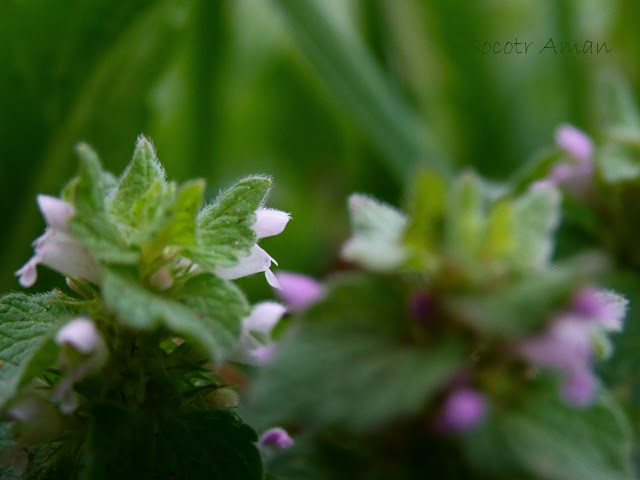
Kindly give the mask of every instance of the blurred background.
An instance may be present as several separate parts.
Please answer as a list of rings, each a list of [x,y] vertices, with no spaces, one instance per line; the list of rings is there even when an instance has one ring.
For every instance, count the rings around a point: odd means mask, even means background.
[[[345,201],[351,191],[367,192],[398,205],[407,179],[421,162],[445,171],[471,165],[490,178],[505,179],[542,147],[551,145],[554,126],[568,121],[589,132],[599,123],[603,80],[613,73],[625,75],[636,94],[640,91],[640,3],[636,0],[485,0],[473,2],[460,0],[132,0],[123,3],[101,0],[1,0],[0,5],[0,199],[4,229],[0,239],[0,291],[19,288],[13,272],[31,256],[31,242],[44,228],[34,199],[38,192],[56,194],[75,171],[74,143],[83,139],[94,146],[107,169],[119,174],[130,159],[137,135],[144,133],[152,138],[170,179],[206,178],[211,198],[237,178],[255,173],[272,175],[275,185],[268,205],[291,212],[293,219],[284,234],[261,243],[286,269],[321,276],[338,267],[337,252],[348,231]],[[538,52],[548,41],[593,42],[594,54]],[[535,42],[527,54],[477,52],[472,46],[517,41]],[[254,300],[271,295],[262,276],[241,280]],[[47,290],[57,276],[41,268],[41,280],[33,290]],[[596,44],[604,42],[612,52],[595,54]]]

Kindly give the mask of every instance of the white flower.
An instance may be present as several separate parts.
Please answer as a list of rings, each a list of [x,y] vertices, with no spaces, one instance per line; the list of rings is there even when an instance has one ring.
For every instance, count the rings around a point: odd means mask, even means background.
[[[90,354],[99,351],[106,350],[103,340],[92,321],[85,318],[77,318],[64,325],[56,334],[55,340],[58,345],[67,345],[84,354]]]
[[[65,375],[55,391],[53,400],[60,405],[61,412],[69,414],[74,411],[77,405],[77,401],[72,390],[75,383],[96,372],[102,368],[107,361],[108,353],[106,343],[92,321],[85,318],[77,318],[64,325],[56,334],[55,341],[58,345],[68,347],[82,354],[80,358],[75,355],[70,355],[63,350],[60,356],[60,364]]]
[[[44,195],[38,195],[37,200],[38,205],[48,227],[44,234],[36,239],[33,243],[35,252],[33,257],[15,273],[19,278],[19,283],[24,287],[31,287],[37,279],[37,265],[42,264],[60,272],[65,275],[97,283],[101,280],[101,273],[99,267],[86,248],[69,233],[68,221],[75,213],[74,207],[68,203],[55,197]]]
[[[237,362],[252,365],[262,365],[267,363],[273,351],[273,345],[271,341],[271,332],[286,311],[286,307],[276,302],[266,301],[257,304],[249,316],[243,319],[243,330],[240,339],[231,354],[230,359]],[[260,336],[266,343],[261,342],[256,338],[256,334]]]
[[[249,256],[240,258],[237,264],[232,267],[220,267],[216,269],[216,274],[223,278],[231,280],[251,275],[260,272],[264,272],[268,283],[275,288],[280,288],[279,282],[270,269],[272,263],[279,264],[263,249],[256,244],[251,248]],[[256,240],[282,233],[290,218],[289,214],[281,211],[272,209],[261,208],[256,211],[256,220],[252,227],[256,234]]]

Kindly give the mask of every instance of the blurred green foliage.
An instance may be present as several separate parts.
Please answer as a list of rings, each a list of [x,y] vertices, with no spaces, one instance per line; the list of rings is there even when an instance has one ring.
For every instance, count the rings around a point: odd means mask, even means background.
[[[265,247],[280,263],[281,268],[319,275],[338,268],[336,251],[347,234],[345,199],[350,191],[365,191],[397,205],[404,178],[419,161],[458,167],[471,164],[490,178],[506,178],[540,147],[551,143],[553,127],[566,120],[588,130],[599,122],[602,77],[615,70],[629,78],[636,94],[640,88],[640,8],[636,0],[528,0],[467,2],[462,0],[329,0],[325,1],[257,0],[134,0],[114,3],[103,0],[5,0],[0,3],[0,195],[5,232],[0,238],[0,291],[18,288],[12,274],[30,255],[30,242],[44,228],[34,201],[38,192],[56,194],[77,166],[71,147],[80,139],[92,144],[109,170],[120,172],[130,157],[138,133],[152,137],[170,176],[180,181],[196,175],[207,178],[211,199],[223,185],[251,173],[269,174],[276,180],[270,206],[292,212],[293,219],[284,235],[264,241]],[[514,41],[516,37],[540,47],[548,40],[608,42],[611,54],[473,54],[472,42]],[[260,276],[240,282],[256,298],[270,294]],[[46,275],[36,288],[44,290],[52,286]]]

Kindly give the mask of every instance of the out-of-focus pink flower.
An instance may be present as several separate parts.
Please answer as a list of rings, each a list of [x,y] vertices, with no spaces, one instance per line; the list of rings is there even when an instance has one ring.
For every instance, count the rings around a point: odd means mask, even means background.
[[[570,125],[564,124],[558,127],[555,132],[556,143],[565,153],[569,157],[568,161],[560,163],[553,167],[547,178],[569,194],[577,198],[587,198],[593,188],[594,165],[592,160],[593,148],[591,140],[585,133]]]
[[[444,433],[468,431],[483,421],[488,409],[488,402],[485,395],[470,387],[462,387],[456,389],[448,395],[444,402],[441,410],[436,418],[434,425],[437,431]]]
[[[592,287],[585,287],[577,292],[573,299],[572,307],[572,311],[579,315],[586,317],[593,320],[605,330],[618,332],[622,330],[627,308],[627,300],[613,292]]]
[[[585,133],[573,126],[568,124],[561,124],[556,129],[554,134],[556,143],[559,147],[581,164],[590,164],[593,151],[593,145],[591,139]]]
[[[568,374],[565,380],[563,388],[563,395],[566,401],[571,404],[577,406],[585,406],[589,405],[596,392],[597,381],[593,372],[589,369],[575,369]]]
[[[108,351],[105,341],[91,320],[84,318],[77,318],[67,323],[57,332],[55,340],[58,345],[72,349],[84,355],[71,355],[63,349],[60,356],[60,362],[64,377],[54,392],[53,401],[60,405],[60,410],[66,414],[72,413],[78,404],[73,392],[73,385],[79,381],[101,369],[107,361]]]
[[[279,271],[276,276],[281,288],[275,292],[287,306],[291,311],[300,311],[308,308],[320,300],[325,294],[324,286],[319,282],[311,277],[301,274],[283,271]]]
[[[597,382],[592,370],[595,357],[594,341],[606,331],[621,331],[628,301],[613,292],[590,287],[586,287],[579,290],[572,299],[570,309],[557,315],[545,332],[525,339],[516,346],[516,351],[525,359],[536,366],[561,372],[564,376],[563,394],[566,401],[577,406],[583,406],[589,404],[595,394]]]
[[[280,449],[285,449],[291,447],[294,443],[293,439],[290,436],[285,430],[279,427],[275,427],[270,429],[263,433],[259,440],[259,444],[263,446],[267,446],[274,447]]]

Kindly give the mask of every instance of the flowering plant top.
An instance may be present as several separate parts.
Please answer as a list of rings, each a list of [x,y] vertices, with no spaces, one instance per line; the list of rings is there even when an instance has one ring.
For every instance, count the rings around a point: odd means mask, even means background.
[[[272,182],[262,175],[243,178],[203,207],[204,180],[193,180],[180,185],[167,180],[150,141],[140,136],[130,164],[119,178],[103,170],[96,154],[85,144],[78,145],[79,172],[58,197],[38,195],[37,202],[47,225],[45,233],[34,241],[34,255],[16,273],[23,288],[36,283],[38,268],[48,267],[63,274],[71,290],[66,294],[59,290],[37,295],[12,293],[0,298],[0,380],[0,407],[11,420],[2,427],[3,454],[8,460],[7,474],[30,476],[36,471],[57,472],[65,478],[129,477],[152,470],[163,479],[178,471],[187,478],[209,478],[213,470],[224,478],[263,478],[256,434],[234,413],[237,397],[215,368],[227,360],[259,365],[260,352],[269,347],[266,338],[254,338],[250,332],[265,325],[272,329],[285,311],[279,303],[266,310],[260,303],[253,312],[244,294],[230,280],[261,272],[272,286],[279,286],[269,266],[276,261],[256,243],[262,238],[282,233],[290,217],[284,212],[263,207]],[[137,431],[129,443],[122,444],[124,428]],[[206,436],[218,447],[212,453],[200,440]],[[164,456],[161,451],[177,453]]]

